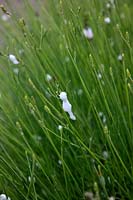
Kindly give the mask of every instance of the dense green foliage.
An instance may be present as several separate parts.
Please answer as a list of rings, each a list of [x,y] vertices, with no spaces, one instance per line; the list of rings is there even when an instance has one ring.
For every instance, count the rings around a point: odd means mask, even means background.
[[[107,200],[111,196],[117,199],[129,200],[133,200],[133,65],[133,54],[131,37],[133,33],[131,14],[133,10],[133,6],[132,1],[124,0],[117,1],[113,4],[103,0],[59,0],[37,1],[36,6],[33,6],[25,0],[23,4],[22,10],[16,9],[10,4],[9,8],[11,15],[8,21],[1,21],[0,90],[0,193],[5,193],[13,200],[45,200],[76,200],[85,199],[84,195],[86,191],[93,192],[96,200]],[[59,97],[60,91],[66,91],[72,106],[73,111],[76,116],[76,120],[72,121],[62,108],[62,103]],[[87,39],[83,33],[83,29],[90,26],[93,30],[94,36],[92,40]],[[18,65],[13,64],[7,55],[14,54],[19,62]],[[103,20],[108,17],[112,20],[108,24]],[[106,5],[109,3],[110,7]]]

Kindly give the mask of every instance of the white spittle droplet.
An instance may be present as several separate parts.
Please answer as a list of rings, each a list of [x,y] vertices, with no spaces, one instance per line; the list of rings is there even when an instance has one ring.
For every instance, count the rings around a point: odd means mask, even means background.
[[[9,58],[12,63],[17,65],[18,63],[19,65],[19,62],[14,55],[10,54],[9,57]]]

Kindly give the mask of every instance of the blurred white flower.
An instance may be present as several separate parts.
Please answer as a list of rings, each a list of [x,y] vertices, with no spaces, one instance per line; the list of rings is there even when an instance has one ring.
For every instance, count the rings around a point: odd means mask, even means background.
[[[117,58],[119,61],[122,61],[123,57],[122,54],[119,54]]]
[[[51,96],[51,94],[46,90],[45,89],[45,94],[47,98],[50,98]]]
[[[102,85],[105,85],[104,81],[102,79]]]
[[[24,53],[24,49],[19,49],[18,53],[19,51],[19,54],[23,54]]]
[[[109,183],[111,184],[111,178],[108,176],[107,178]]]
[[[93,39],[94,35],[92,30],[93,29],[89,27],[84,29],[83,30],[84,36],[89,39]]]
[[[106,5],[106,9],[107,7],[109,9],[111,6],[110,2],[109,4],[108,2]]]
[[[58,160],[58,164],[61,165],[62,165],[62,161],[60,160]]]
[[[103,118],[103,122],[105,125],[106,121],[106,116],[104,114]]]
[[[113,39],[111,37],[110,40],[110,44],[112,48],[114,45],[115,44]]]
[[[1,19],[4,21],[8,21],[10,17],[10,15],[4,14],[1,16]]]
[[[62,130],[63,128],[63,126],[62,125],[58,125],[58,130]]]
[[[50,82],[52,80],[52,76],[50,74],[46,74],[46,81]]]
[[[14,64],[19,64],[19,62],[14,55],[10,54],[9,57],[10,61]]]
[[[78,89],[77,93],[79,97],[80,96],[83,94],[83,90],[82,89]]]
[[[115,4],[115,0],[110,0],[111,5],[112,4]]]
[[[28,181],[31,182],[31,181],[35,182],[35,177],[28,176]]]
[[[104,21],[106,24],[110,24],[111,23],[111,19],[109,17],[105,17],[104,20]]]
[[[99,112],[98,114],[100,118],[101,117],[103,116],[103,112]]]
[[[108,200],[115,200],[115,197],[111,196],[113,197],[109,197]]]
[[[101,186],[105,188],[106,183],[105,180],[104,176],[100,175],[102,176],[99,176],[99,181],[101,185]]]
[[[67,23],[68,23],[66,19],[64,19],[64,24],[67,25]]]
[[[84,194],[85,200],[94,200],[94,194],[91,192],[86,191]]]
[[[97,77],[99,80],[102,79],[102,75],[103,74],[99,73],[98,72]]]
[[[19,68],[14,68],[13,70],[14,74],[18,75],[19,71]]]
[[[101,71],[104,71],[105,66],[103,65],[105,64],[100,64],[100,67]]]
[[[70,119],[75,120],[76,120],[76,118],[72,111],[72,106],[68,100],[67,97],[67,93],[65,92],[61,92],[59,96],[62,101],[62,106],[63,110],[69,114]]]
[[[100,118],[101,118],[103,123],[105,124],[107,120],[106,117],[103,112],[100,111],[98,114]]]
[[[103,153],[102,154],[104,159],[107,160],[109,156],[107,151],[103,151]]]
[[[66,55],[65,60],[67,63],[70,61],[70,58],[67,56]]]
[[[125,19],[125,14],[123,13],[121,13],[120,16],[121,19]]]
[[[37,135],[36,139],[39,141],[43,140],[41,139],[43,138],[39,135]]]

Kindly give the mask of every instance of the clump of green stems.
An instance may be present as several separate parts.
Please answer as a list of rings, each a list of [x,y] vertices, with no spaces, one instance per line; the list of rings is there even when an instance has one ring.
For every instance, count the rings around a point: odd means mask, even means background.
[[[78,200],[87,198],[84,194],[94,193],[94,200],[106,200],[113,196],[116,199],[133,200],[133,66],[133,54],[131,37],[133,33],[131,13],[133,10],[132,1],[128,0],[111,2],[113,1],[63,0],[54,0],[38,1],[33,4],[25,0],[20,7],[16,7],[9,2],[2,7],[1,14],[11,15],[7,21],[1,21],[0,86],[0,194],[4,193],[13,200],[45,200]],[[76,117],[75,121],[71,120],[68,115],[62,108],[62,103],[58,95],[63,91],[66,92],[71,103],[73,111]],[[89,26],[93,31],[94,37],[90,40],[84,36],[83,30]],[[15,55],[19,63],[14,65],[9,58],[11,54]],[[112,21],[107,25],[104,20],[105,17],[109,17]]]

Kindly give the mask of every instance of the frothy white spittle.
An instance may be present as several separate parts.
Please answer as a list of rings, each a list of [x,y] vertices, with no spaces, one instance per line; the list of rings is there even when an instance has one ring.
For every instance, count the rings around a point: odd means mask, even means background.
[[[83,33],[85,37],[89,39],[93,39],[94,35],[92,30],[93,29],[89,27],[84,29],[83,28]]]
[[[67,97],[67,93],[65,92],[61,92],[59,96],[62,101],[62,106],[63,110],[69,114],[70,119],[75,120],[76,120],[76,118],[72,111],[72,106],[69,101]]]
[[[67,93],[65,92],[61,92],[59,96],[62,101],[67,101]]]
[[[104,22],[107,24],[110,24],[111,23],[111,19],[109,17],[105,17],[107,18],[104,18]]]
[[[5,194],[1,194],[0,196],[0,200],[7,200],[7,198]]]
[[[9,59],[12,63],[17,65],[18,63],[19,65],[19,62],[14,55],[10,54],[9,57]]]
[[[6,196],[5,194],[1,194],[0,196],[0,200],[11,200],[11,198]]]

